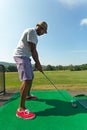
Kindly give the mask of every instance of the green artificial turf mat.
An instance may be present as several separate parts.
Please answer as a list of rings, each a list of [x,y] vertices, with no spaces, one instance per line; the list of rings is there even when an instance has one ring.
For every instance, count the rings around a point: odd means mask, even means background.
[[[49,91],[32,91],[32,94],[36,95],[38,98],[39,99],[35,100],[26,101],[26,106],[28,109],[36,114],[36,118],[35,118],[31,120],[26,120],[16,117],[16,115],[15,114],[19,104],[20,98],[19,99],[20,95],[21,94],[17,93],[4,105],[0,107],[0,130],[87,130],[87,110],[85,109],[77,102],[78,107],[77,108],[73,108],[70,101],[72,98],[67,91],[65,91],[61,90],[60,92],[56,91],[51,91],[51,90]],[[61,94],[62,92],[62,96]],[[67,98],[64,98],[65,97]]]
[[[86,109],[87,109],[87,95],[85,95],[79,94],[81,95],[76,95],[75,97],[78,102]]]

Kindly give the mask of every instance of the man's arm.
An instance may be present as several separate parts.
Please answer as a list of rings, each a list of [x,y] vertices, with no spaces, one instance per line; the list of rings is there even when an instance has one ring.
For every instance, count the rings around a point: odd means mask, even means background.
[[[36,68],[41,72],[42,72],[42,67],[39,60],[38,53],[36,49],[36,45],[30,42],[29,43],[29,44],[31,51],[33,59],[34,59]]]

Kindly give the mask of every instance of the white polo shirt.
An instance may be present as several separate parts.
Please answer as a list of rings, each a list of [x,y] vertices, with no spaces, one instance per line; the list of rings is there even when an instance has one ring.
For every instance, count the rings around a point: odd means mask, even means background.
[[[13,56],[19,56],[19,57],[23,56],[30,57],[32,55],[31,52],[30,48],[29,47],[29,42],[31,42],[36,45],[37,45],[38,41],[38,39],[37,34],[35,29],[29,29],[29,28],[25,30],[22,35],[20,39],[17,47],[14,52]]]

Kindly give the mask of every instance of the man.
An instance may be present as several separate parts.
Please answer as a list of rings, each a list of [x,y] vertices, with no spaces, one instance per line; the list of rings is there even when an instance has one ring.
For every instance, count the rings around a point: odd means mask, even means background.
[[[38,98],[36,96],[32,96],[30,93],[31,88],[32,84],[33,78],[34,77],[32,68],[31,61],[30,57],[32,56],[35,62],[35,67],[41,72],[43,72],[41,64],[39,60],[38,53],[36,47],[36,46],[38,42],[38,36],[42,35],[46,33],[47,33],[47,26],[48,26],[46,22],[44,21],[40,22],[39,22],[33,30],[33,28],[29,29],[29,28],[24,31],[21,37],[17,47],[15,50],[14,55],[14,59],[16,63],[18,71],[20,78],[20,79],[22,82],[20,90],[20,104],[16,112],[16,116],[19,117],[26,119],[31,119],[35,117],[35,114],[26,109],[25,105],[25,101],[27,100],[34,99]]]

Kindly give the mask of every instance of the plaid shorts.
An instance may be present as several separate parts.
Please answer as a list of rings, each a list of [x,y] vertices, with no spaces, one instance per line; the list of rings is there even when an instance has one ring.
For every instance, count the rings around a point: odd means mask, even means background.
[[[19,75],[21,81],[28,80],[32,80],[34,76],[33,72],[30,58],[26,57],[21,57],[15,56],[14,59],[16,63]]]

